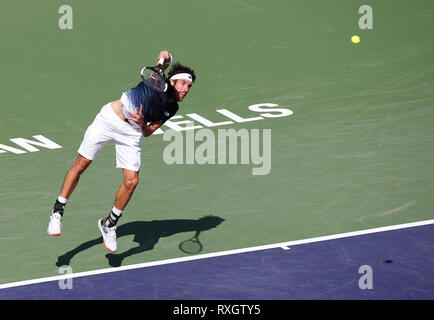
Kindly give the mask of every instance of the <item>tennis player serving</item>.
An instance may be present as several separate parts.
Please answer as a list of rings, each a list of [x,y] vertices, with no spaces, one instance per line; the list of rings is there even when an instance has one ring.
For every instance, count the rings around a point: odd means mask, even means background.
[[[78,183],[81,174],[87,169],[103,146],[110,140],[114,140],[116,156],[116,168],[123,171],[123,181],[116,193],[112,209],[108,216],[98,221],[98,227],[102,234],[105,247],[111,252],[115,252],[117,248],[116,233],[116,225],[131,197],[139,181],[138,174],[141,163],[141,138],[149,136],[176,113],[179,109],[178,102],[182,102],[189,92],[196,77],[194,70],[179,63],[173,63],[166,79],[164,72],[172,62],[172,55],[167,51],[161,51],[158,56],[157,70],[154,77],[163,89],[159,91],[149,80],[144,78],[142,72],[142,81],[135,87],[122,94],[120,99],[104,105],[84,134],[83,140],[78,150],[78,156],[66,174],[58,198],[55,203],[50,217],[47,231],[49,235],[60,236],[65,205]],[[159,82],[164,81],[164,87]]]

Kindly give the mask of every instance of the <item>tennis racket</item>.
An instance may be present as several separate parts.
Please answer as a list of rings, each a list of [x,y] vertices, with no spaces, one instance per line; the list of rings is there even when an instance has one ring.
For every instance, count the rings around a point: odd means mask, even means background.
[[[145,85],[158,92],[166,92],[168,87],[167,79],[162,68],[164,62],[164,58],[160,58],[157,66],[151,67],[143,67],[140,73],[143,81]]]

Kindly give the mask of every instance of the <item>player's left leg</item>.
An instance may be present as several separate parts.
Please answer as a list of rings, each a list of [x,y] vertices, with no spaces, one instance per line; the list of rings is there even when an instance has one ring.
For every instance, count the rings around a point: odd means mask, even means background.
[[[138,174],[141,163],[141,143],[142,135],[141,130],[134,127],[120,119],[112,109],[112,124],[113,138],[115,142],[116,156],[116,169],[123,169],[123,181],[116,193],[114,204],[112,209],[108,216],[104,219],[99,219],[98,226],[103,236],[105,247],[112,252],[116,251],[117,246],[116,239],[116,225],[131,197],[139,181]]]
[[[124,209],[128,203],[135,189],[139,182],[138,171],[134,171],[126,169],[123,169],[123,174],[124,178],[123,182],[117,192],[115,198],[114,206],[120,210]]]
[[[117,248],[116,233],[116,225],[118,221],[122,214],[122,212],[128,203],[139,181],[138,176],[138,172],[126,169],[123,169],[124,179],[116,194],[115,199],[114,205],[111,211],[107,217],[98,221],[98,226],[102,234],[105,247],[111,252],[115,252]]]

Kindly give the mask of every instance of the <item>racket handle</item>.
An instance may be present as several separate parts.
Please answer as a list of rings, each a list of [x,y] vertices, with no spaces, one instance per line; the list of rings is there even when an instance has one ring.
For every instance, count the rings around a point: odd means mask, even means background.
[[[144,70],[145,72],[146,67],[143,67],[140,72],[140,75],[143,76],[144,74]]]
[[[161,66],[164,64],[165,59],[164,58],[160,58],[158,62],[158,65]]]

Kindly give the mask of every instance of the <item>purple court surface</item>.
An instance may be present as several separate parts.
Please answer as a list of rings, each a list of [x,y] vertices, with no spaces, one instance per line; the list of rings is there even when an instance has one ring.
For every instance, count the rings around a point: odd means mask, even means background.
[[[48,281],[0,289],[0,300],[57,299],[98,299],[190,300],[373,300],[434,300],[434,224],[420,226],[295,245],[285,248],[276,248],[210,257],[192,260],[77,277],[67,280]]]

